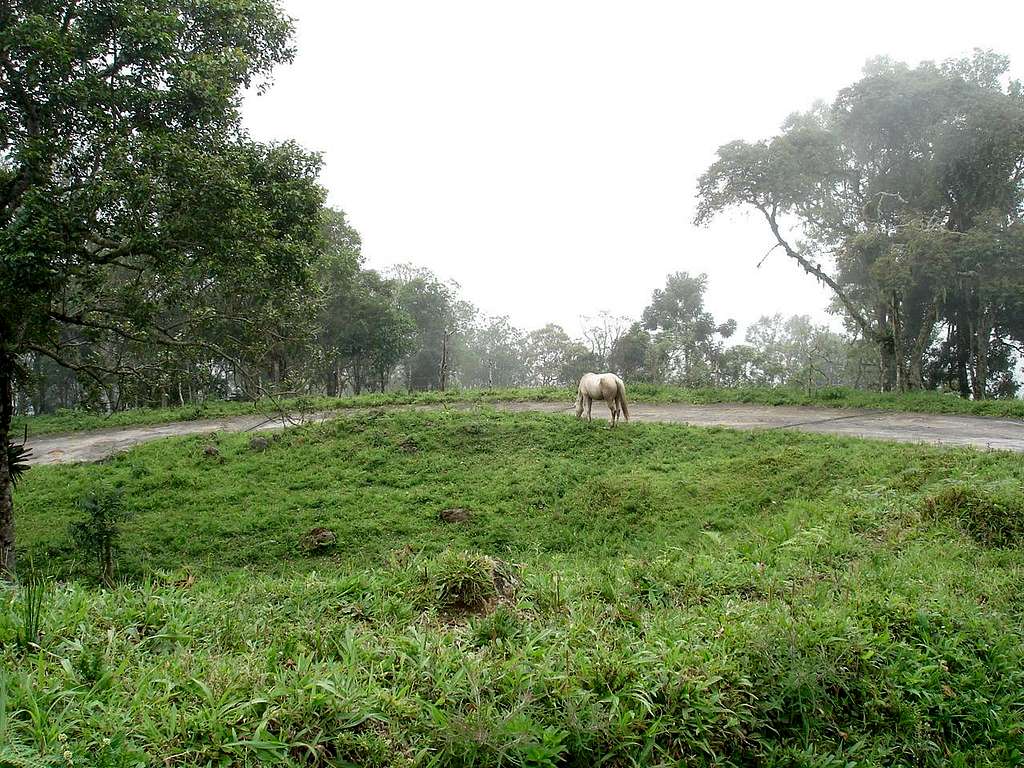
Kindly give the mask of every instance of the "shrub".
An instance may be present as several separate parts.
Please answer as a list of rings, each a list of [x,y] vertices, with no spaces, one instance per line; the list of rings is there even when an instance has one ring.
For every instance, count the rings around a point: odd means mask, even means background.
[[[16,488],[19,481],[30,468],[29,459],[31,455],[31,450],[27,448],[27,427],[24,436],[23,442],[19,444],[12,441],[8,441],[7,448],[7,459],[12,485]]]
[[[70,525],[69,531],[72,541],[98,568],[100,580],[107,586],[112,586],[114,579],[114,559],[117,552],[122,523],[131,516],[124,504],[121,490],[107,491],[92,491],[79,500],[78,506],[86,514],[84,518]]]

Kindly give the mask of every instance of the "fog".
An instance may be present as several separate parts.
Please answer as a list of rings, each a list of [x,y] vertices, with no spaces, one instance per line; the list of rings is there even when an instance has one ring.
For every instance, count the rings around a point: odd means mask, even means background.
[[[848,8],[816,3],[762,4],[720,3],[695,9],[678,3],[511,3],[321,2],[291,0],[283,6],[297,21],[297,58],[292,66],[279,69],[269,93],[245,101],[246,124],[255,138],[296,140],[325,154],[324,181],[333,205],[343,208],[363,237],[365,255],[372,268],[413,261],[460,283],[466,296],[491,314],[505,314],[525,328],[556,320],[577,333],[579,316],[601,309],[636,316],[669,271],[708,272],[708,307],[719,317],[736,317],[741,328],[762,314],[802,312],[825,320],[828,294],[777,252],[755,268],[772,241],[763,223],[745,214],[722,218],[706,230],[692,226],[695,182],[721,143],[770,136],[789,113],[832,98],[838,89],[856,80],[866,59],[883,53],[910,62],[964,55],[974,47],[991,47],[1024,61],[1019,31],[1024,12],[1005,3],[975,3],[967,16],[951,3],[863,3]]]

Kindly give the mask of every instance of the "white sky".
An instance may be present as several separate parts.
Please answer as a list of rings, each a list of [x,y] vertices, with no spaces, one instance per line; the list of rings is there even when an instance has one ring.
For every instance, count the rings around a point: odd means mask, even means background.
[[[769,137],[786,116],[856,80],[866,59],[882,53],[909,62],[965,55],[978,46],[1011,55],[1016,76],[1024,75],[1024,3],[1013,2],[716,2],[489,1],[285,0],[282,7],[296,19],[298,55],[293,65],[279,69],[269,93],[245,101],[246,124],[255,139],[295,141],[324,153],[329,203],[345,210],[362,236],[368,267],[414,262],[460,283],[465,297],[490,314],[505,314],[526,330],[554,320],[576,335],[580,316],[606,310],[636,317],[670,271],[708,272],[708,305],[718,318],[735,317],[742,328],[763,314],[802,312],[826,320],[827,294],[778,251],[754,268],[772,241],[764,223],[741,213],[719,219],[707,230],[692,226],[696,180],[727,140]]]

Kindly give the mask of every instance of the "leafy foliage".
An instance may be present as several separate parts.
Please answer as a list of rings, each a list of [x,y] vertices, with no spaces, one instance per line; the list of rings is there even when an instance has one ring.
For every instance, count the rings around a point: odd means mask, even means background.
[[[19,481],[30,468],[29,460],[31,456],[32,452],[27,446],[26,442],[16,443],[10,441],[6,443],[7,457],[7,466],[10,473],[12,485],[16,487]]]
[[[707,287],[707,277],[704,273],[695,277],[683,272],[669,275],[664,289],[655,289],[649,305],[644,311],[642,321],[645,329],[658,332],[653,341],[655,381],[662,381],[672,376],[688,387],[713,384],[723,350],[722,340],[730,337],[736,329],[736,321],[731,319],[719,324],[704,307],[704,297]]]
[[[268,145],[251,141],[240,126],[240,93],[250,86],[261,87],[274,65],[291,59],[291,23],[272,0],[133,1],[48,3],[16,0],[0,5],[0,286],[0,448],[7,449],[14,380],[24,378],[20,356],[45,357],[92,380],[111,407],[122,397],[126,379],[145,381],[165,397],[170,368],[231,367],[238,376],[248,364],[280,355],[301,315],[299,296],[319,247],[323,190],[316,182],[321,159],[290,142]],[[0,571],[13,572],[13,505],[6,471],[0,474]]]

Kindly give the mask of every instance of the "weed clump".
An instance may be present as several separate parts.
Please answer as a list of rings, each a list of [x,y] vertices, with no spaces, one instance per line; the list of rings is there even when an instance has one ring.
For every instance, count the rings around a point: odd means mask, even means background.
[[[923,505],[923,514],[927,519],[952,521],[983,546],[1000,548],[1014,546],[1024,538],[1024,500],[1004,493],[994,492],[964,484],[948,485],[926,498]]]
[[[33,570],[18,586],[18,598],[16,602],[18,621],[15,640],[18,647],[26,652],[39,649],[42,636],[41,627],[41,618],[47,594],[47,583],[41,576]]]

